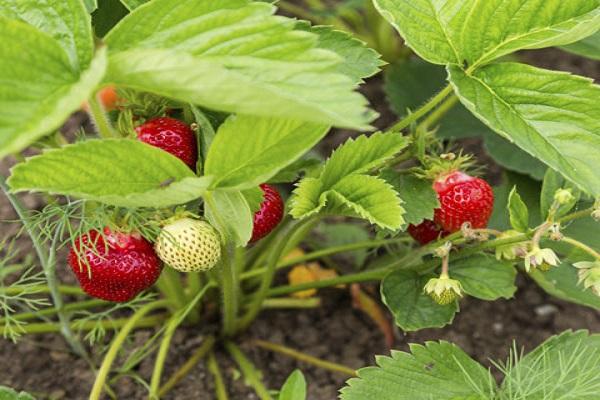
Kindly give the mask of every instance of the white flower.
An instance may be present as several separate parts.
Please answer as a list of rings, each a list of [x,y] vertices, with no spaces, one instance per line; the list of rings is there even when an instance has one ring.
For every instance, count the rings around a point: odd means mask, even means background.
[[[538,268],[543,271],[549,270],[551,266],[556,266],[561,262],[557,256],[554,251],[548,248],[543,249],[536,246],[525,255],[524,262],[526,271],[529,272],[533,268]]]

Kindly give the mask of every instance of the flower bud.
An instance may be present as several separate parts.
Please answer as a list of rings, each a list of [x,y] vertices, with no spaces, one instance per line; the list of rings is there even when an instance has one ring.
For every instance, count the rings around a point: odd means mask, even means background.
[[[443,245],[439,247],[434,250],[434,255],[437,257],[442,258],[448,256],[452,248],[452,243],[449,241]]]
[[[564,189],[559,189],[555,192],[554,197],[554,199],[558,204],[563,205],[567,204],[573,201],[575,198],[572,193],[572,189],[566,189],[562,188]]]
[[[578,283],[583,285],[585,289],[590,289],[595,295],[600,296],[600,261],[593,262],[583,262],[573,263],[574,267],[578,268],[578,275],[579,279]]]

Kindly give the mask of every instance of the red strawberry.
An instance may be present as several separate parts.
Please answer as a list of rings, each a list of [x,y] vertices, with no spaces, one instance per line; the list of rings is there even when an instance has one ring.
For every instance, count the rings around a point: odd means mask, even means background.
[[[465,222],[470,222],[473,228],[485,228],[493,211],[494,197],[492,189],[488,183],[482,179],[474,177],[459,171],[454,171],[439,178],[434,182],[433,187],[437,193],[440,203],[440,208],[435,210],[434,217],[434,221],[446,231],[451,232],[458,231]]]
[[[150,120],[143,124],[135,128],[139,140],[168,152],[180,159],[194,171],[198,157],[196,136],[191,128],[186,124],[176,119],[168,117],[161,117]]]
[[[266,184],[261,184],[260,187],[264,194],[264,200],[262,201],[260,210],[255,213],[252,237],[250,242],[255,242],[261,239],[270,233],[281,221],[283,217],[284,209],[283,201],[279,193],[273,186]]]
[[[105,227],[103,237],[98,231],[92,230],[76,239],[74,247],[70,250],[68,261],[82,288],[88,295],[109,301],[124,302],[129,301],[141,292],[154,284],[160,275],[162,268],[161,262],[155,253],[152,244],[136,233],[132,234],[114,233]]]
[[[443,230],[439,225],[434,222],[430,220],[425,220],[417,225],[410,224],[408,229],[409,234],[418,242],[423,245],[427,244],[442,237],[447,236],[449,233]]]

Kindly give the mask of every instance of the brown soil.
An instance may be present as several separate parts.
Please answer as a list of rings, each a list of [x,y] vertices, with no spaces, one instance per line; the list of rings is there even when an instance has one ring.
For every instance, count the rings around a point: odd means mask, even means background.
[[[324,303],[320,309],[300,311],[265,311],[247,334],[240,338],[241,345],[262,372],[270,388],[279,388],[289,373],[297,367],[304,372],[309,383],[309,400],[334,400],[347,377],[329,372],[253,347],[250,343],[250,339],[262,339],[287,345],[312,355],[357,368],[374,363],[374,355],[388,353],[383,337],[372,322],[359,311],[353,309],[347,291],[331,289],[321,292]],[[451,326],[436,330],[428,330],[407,334],[397,331],[394,349],[407,350],[407,344],[442,339],[456,343],[477,360],[489,365],[489,359],[505,359],[514,340],[527,349],[531,349],[552,335],[567,329],[586,329],[600,334],[600,312],[556,300],[548,296],[530,281],[520,278],[517,298],[507,301],[485,302],[469,298],[460,303],[462,309]],[[87,398],[94,376],[85,362],[69,354],[62,339],[57,335],[39,335],[25,338],[16,345],[0,339],[0,384],[32,392],[41,399],[60,399],[77,400]],[[568,70],[600,79],[600,65],[553,50],[524,53],[523,58],[538,65]],[[186,399],[207,400],[214,399],[212,378],[201,362],[165,399]],[[182,328],[175,334],[164,376],[169,376],[199,345],[210,326]],[[238,375],[234,366],[219,348],[218,357],[226,377],[231,398],[236,400],[257,398]],[[113,385],[119,399],[146,399],[147,391],[128,377]],[[387,122],[391,118],[383,103],[383,96],[375,81],[365,90]],[[147,380],[151,374],[154,360],[150,358],[141,364],[136,372]],[[0,224],[0,237],[13,236],[19,228],[17,223]],[[0,198],[0,220],[12,220],[14,216],[4,198]],[[152,335],[151,329],[134,334],[133,343],[142,343]],[[24,199],[29,207],[39,207],[42,203],[35,198],[28,196]],[[62,281],[73,283],[73,277],[64,268],[60,274]],[[91,349],[98,361],[102,348]],[[0,171],[6,174],[6,165],[0,164]],[[24,239],[19,245],[27,248],[28,244]],[[337,136],[329,145],[338,141]]]

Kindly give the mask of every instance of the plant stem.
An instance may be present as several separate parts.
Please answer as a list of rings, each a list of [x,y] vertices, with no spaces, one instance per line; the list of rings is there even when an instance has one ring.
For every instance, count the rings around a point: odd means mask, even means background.
[[[208,356],[207,363],[207,367],[209,371],[213,375],[215,386],[215,392],[217,400],[227,400],[229,399],[226,388],[224,382],[222,374],[215,356],[213,352],[211,351]]]
[[[323,360],[318,358],[301,352],[282,345],[261,340],[254,340],[252,343],[262,348],[275,352],[289,356],[303,362],[325,369],[352,377],[357,376],[356,371],[353,369],[343,365]]]
[[[149,304],[142,307],[131,316],[113,341],[107,353],[97,374],[89,399],[92,400],[99,400],[105,383],[112,365],[129,333],[135,328],[137,323],[147,314],[157,308],[165,307],[169,303],[165,300],[160,300]]]
[[[262,305],[262,309],[274,309],[287,308],[302,309],[315,308],[321,306],[321,299],[317,297],[313,297],[309,298],[269,298],[265,299]]]
[[[31,286],[25,288],[21,286],[15,286],[3,288],[0,288],[0,293],[4,294],[9,296],[18,295],[26,291],[32,294],[45,294],[50,293],[50,288],[46,285],[38,285],[36,286]],[[59,293],[69,295],[82,295],[85,293],[78,287],[74,286],[62,285],[57,286]]]
[[[238,304],[238,294],[239,286],[236,274],[236,267],[234,264],[234,255],[235,249],[234,244],[230,243],[225,245],[221,261],[221,288],[223,307],[223,317],[223,334],[227,337],[232,336],[236,330],[239,302]]]
[[[204,340],[202,344],[182,366],[175,372],[159,390],[159,396],[163,397],[185,377],[201,359],[205,357],[208,352],[213,348],[216,340],[213,336],[209,336]]]
[[[0,187],[5,194],[21,221],[33,245],[36,252],[44,273],[53,303],[56,308],[60,326],[60,331],[72,350],[77,354],[87,359],[85,350],[78,339],[74,335],[69,324],[69,320],[68,316],[63,310],[64,305],[61,294],[58,289],[58,285],[56,277],[56,247],[61,229],[57,229],[49,249],[45,248],[29,219],[25,208],[21,203],[18,198],[11,193],[6,183],[4,176],[0,176]]]
[[[213,286],[213,282],[210,282],[200,291],[196,295],[187,305],[172,316],[168,322],[166,330],[158,352],[150,385],[150,399],[159,399],[159,390],[162,373],[173,335],[178,327],[185,319],[190,312],[195,309],[195,307],[209,288]]]
[[[313,252],[278,263],[276,267],[277,270],[281,269],[313,260],[340,253],[369,248],[375,248],[391,244],[412,240],[406,237],[378,240],[364,241],[351,244],[342,245],[329,248]],[[267,270],[267,268],[261,268],[246,272],[240,275],[240,280],[244,280],[264,274]]]
[[[591,207],[586,209],[575,212],[562,217],[557,220],[557,222],[563,223],[580,218],[588,216],[590,216],[593,211],[594,211],[594,207]]]
[[[119,136],[117,134],[114,130],[109,121],[106,113],[103,107],[98,99],[97,95],[93,95],[88,101],[88,112],[93,122],[100,137],[105,139],[110,138],[115,138]]]
[[[280,286],[269,289],[267,293],[269,297],[280,296],[309,289],[316,289],[345,284],[380,280],[390,271],[390,267],[384,267],[353,274],[339,276],[334,278],[310,282],[307,282],[294,285],[288,285]]]
[[[50,316],[54,315],[58,313],[58,309],[56,307],[52,307],[29,312],[11,315],[11,319],[22,321],[30,320],[38,318],[44,316]],[[111,304],[102,300],[94,299],[92,300],[82,301],[68,304],[63,307],[63,312],[69,312],[88,309],[98,307],[104,305]],[[5,322],[6,318],[0,318],[0,324]]]
[[[229,341],[226,341],[224,345],[226,349],[239,366],[248,384],[253,387],[253,388],[261,400],[273,400],[268,390],[264,385],[261,379],[257,368],[242,352],[236,345]]]
[[[458,97],[453,94],[449,97],[434,111],[422,122],[419,125],[417,129],[426,129],[430,127],[437,122],[450,110],[451,110],[458,101]]]
[[[119,318],[121,319],[116,319],[97,322],[98,321],[87,321],[81,324],[74,321],[70,323],[70,328],[80,331],[87,331],[95,329],[100,324],[105,329],[113,329],[115,330],[127,324],[130,319],[128,318]],[[32,334],[55,333],[60,332],[60,326],[53,322],[49,323],[38,323],[28,324],[20,328],[22,333],[27,334]],[[143,328],[156,326],[164,321],[169,316],[166,314],[160,314],[154,316],[143,318],[136,323],[134,328]],[[0,331],[4,330],[4,326],[0,326]]]
[[[562,239],[562,241],[582,250],[587,253],[593,257],[598,261],[600,261],[600,253],[596,251],[587,245],[577,240],[570,237],[564,236]]]
[[[187,301],[183,287],[178,273],[170,267],[166,266],[163,271],[157,284],[158,288],[163,294],[166,299],[170,300],[175,310],[175,311],[181,309],[186,305]]]
[[[452,93],[453,89],[450,84],[445,87],[445,88],[432,98],[429,101],[414,112],[409,115],[392,126],[388,131],[393,132],[399,132],[401,131],[425,115],[433,109],[440,103],[449,95]]]
[[[277,265],[283,254],[290,240],[293,239],[295,233],[299,231],[305,224],[310,224],[312,219],[308,218],[306,219],[292,224],[288,230],[280,232],[278,240],[272,251],[266,270],[262,275],[262,280],[258,290],[252,299],[248,309],[246,313],[241,321],[240,326],[242,330],[247,328],[257,316],[261,309],[263,301],[267,298],[269,290],[275,275]]]

